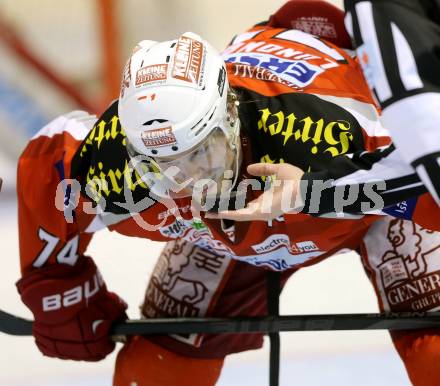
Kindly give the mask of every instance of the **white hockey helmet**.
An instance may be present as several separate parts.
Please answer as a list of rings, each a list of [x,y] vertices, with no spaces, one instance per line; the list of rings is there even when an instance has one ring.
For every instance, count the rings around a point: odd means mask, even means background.
[[[164,172],[162,166],[175,165],[176,160],[182,172],[181,179],[172,183],[181,183],[185,178],[193,177],[194,171],[189,163],[198,155],[200,161],[208,148],[214,150],[213,141],[207,142],[209,137],[222,137],[220,143],[223,147],[228,146],[236,153],[239,124],[239,120],[229,118],[227,110],[228,83],[224,62],[220,55],[209,44],[194,33],[188,32],[181,35],[178,39],[164,42],[142,41],[136,46],[124,70],[119,103],[119,118],[127,137],[127,147],[131,155],[136,154],[153,158],[156,171]],[[221,167],[216,167],[216,173],[207,173],[197,176],[201,178],[217,178]],[[163,177],[155,183],[163,184],[166,182]],[[218,159],[211,162],[218,164]]]
[[[229,136],[229,125],[223,121],[226,117],[227,80],[224,62],[219,54],[196,34],[187,32],[175,40],[163,42],[141,41],[136,47],[125,68],[119,103],[119,117],[129,142],[139,153],[154,157],[172,157],[185,152],[204,140],[214,127],[218,126],[225,130],[225,135]]]

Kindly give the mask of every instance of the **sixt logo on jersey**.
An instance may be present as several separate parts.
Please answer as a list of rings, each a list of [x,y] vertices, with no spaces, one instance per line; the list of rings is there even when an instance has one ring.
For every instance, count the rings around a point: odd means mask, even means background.
[[[246,64],[250,66],[264,68],[274,73],[286,81],[292,83],[297,86],[303,87],[313,82],[316,77],[324,71],[323,69],[318,66],[313,65],[304,60],[293,60],[283,59],[273,55],[256,53],[237,53],[239,54],[224,55],[225,62],[230,63],[237,63]]]

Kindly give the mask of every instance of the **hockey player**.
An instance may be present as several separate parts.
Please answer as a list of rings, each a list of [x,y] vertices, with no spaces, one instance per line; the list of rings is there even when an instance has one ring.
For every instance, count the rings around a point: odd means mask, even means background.
[[[288,167],[319,172],[336,158],[351,166],[351,154],[388,145],[389,137],[379,123],[377,111],[357,62],[341,48],[348,41],[342,26],[342,13],[329,5],[316,3],[312,13],[292,14],[292,24],[299,28],[315,17],[322,23],[322,40],[298,29],[280,28],[275,24],[263,24],[235,37],[221,58],[210,45],[194,33],[185,33],[175,40],[160,43],[148,41],[139,42],[125,67],[119,99],[110,105],[90,130],[90,118],[81,112],[59,117],[39,132],[29,144],[19,160],[18,181],[20,243],[22,278],[17,285],[23,301],[34,313],[33,335],[42,354],[58,358],[95,361],[103,358],[115,348],[107,336],[112,323],[125,317],[125,302],[108,290],[92,259],[85,254],[93,233],[105,227],[125,235],[167,242],[148,285],[141,313],[146,318],[173,316],[254,316],[266,314],[265,270],[282,270],[282,284],[301,267],[314,264],[342,249],[359,249],[383,310],[431,310],[439,306],[438,250],[440,237],[408,221],[373,215],[355,219],[321,219],[302,214],[287,214],[272,221],[232,222],[208,218],[203,210],[213,196],[222,205],[222,195],[228,195],[240,185],[253,184],[245,167],[255,163],[283,163]],[[194,334],[185,336],[132,337],[117,356],[114,386],[185,385],[214,385],[219,376],[224,359],[228,354],[261,347],[263,337],[259,334],[207,335]],[[394,337],[415,385],[433,385],[437,375],[435,348],[439,345],[435,332],[427,331]],[[192,208],[194,190],[200,198],[201,210]],[[248,189],[246,200],[253,200],[262,192]]]

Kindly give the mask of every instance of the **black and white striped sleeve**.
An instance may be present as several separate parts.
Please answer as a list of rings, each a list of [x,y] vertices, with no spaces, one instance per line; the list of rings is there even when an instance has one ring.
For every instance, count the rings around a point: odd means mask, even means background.
[[[411,204],[417,202],[412,198],[427,192],[426,188],[412,168],[403,162],[397,149],[392,145],[385,148],[380,148],[372,152],[358,152],[348,156],[335,157],[325,170],[316,172],[305,173],[302,180],[302,194],[304,205],[302,212],[314,215],[322,215],[335,212],[339,214],[346,213],[353,214],[376,213],[387,213],[406,201],[407,210],[402,217],[410,216]]]
[[[378,1],[346,0],[346,26],[356,45],[358,56],[368,82],[383,110],[382,123],[390,132],[394,143],[404,161],[413,167],[429,191],[440,205],[440,22],[440,0],[382,0]]]
[[[386,207],[428,190],[440,206],[440,4],[440,0],[345,0],[346,18],[346,27],[354,42],[359,60],[368,83],[383,110],[382,125],[390,131],[394,146],[382,152],[355,155],[351,163],[336,160],[327,172],[306,174],[305,180],[333,179],[332,188],[324,190],[321,197],[319,212],[334,211],[334,188],[358,184],[361,191],[365,184],[381,180],[385,183],[380,193]],[[360,212],[361,194],[359,201],[343,209],[347,212]]]

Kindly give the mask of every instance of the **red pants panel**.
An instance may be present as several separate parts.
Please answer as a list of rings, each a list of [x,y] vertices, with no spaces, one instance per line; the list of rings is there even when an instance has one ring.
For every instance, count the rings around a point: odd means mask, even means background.
[[[201,359],[184,356],[174,353],[154,344],[148,340],[141,337],[133,337],[121,350],[118,354],[113,382],[113,386],[214,386],[220,375],[223,363],[223,359]]]

